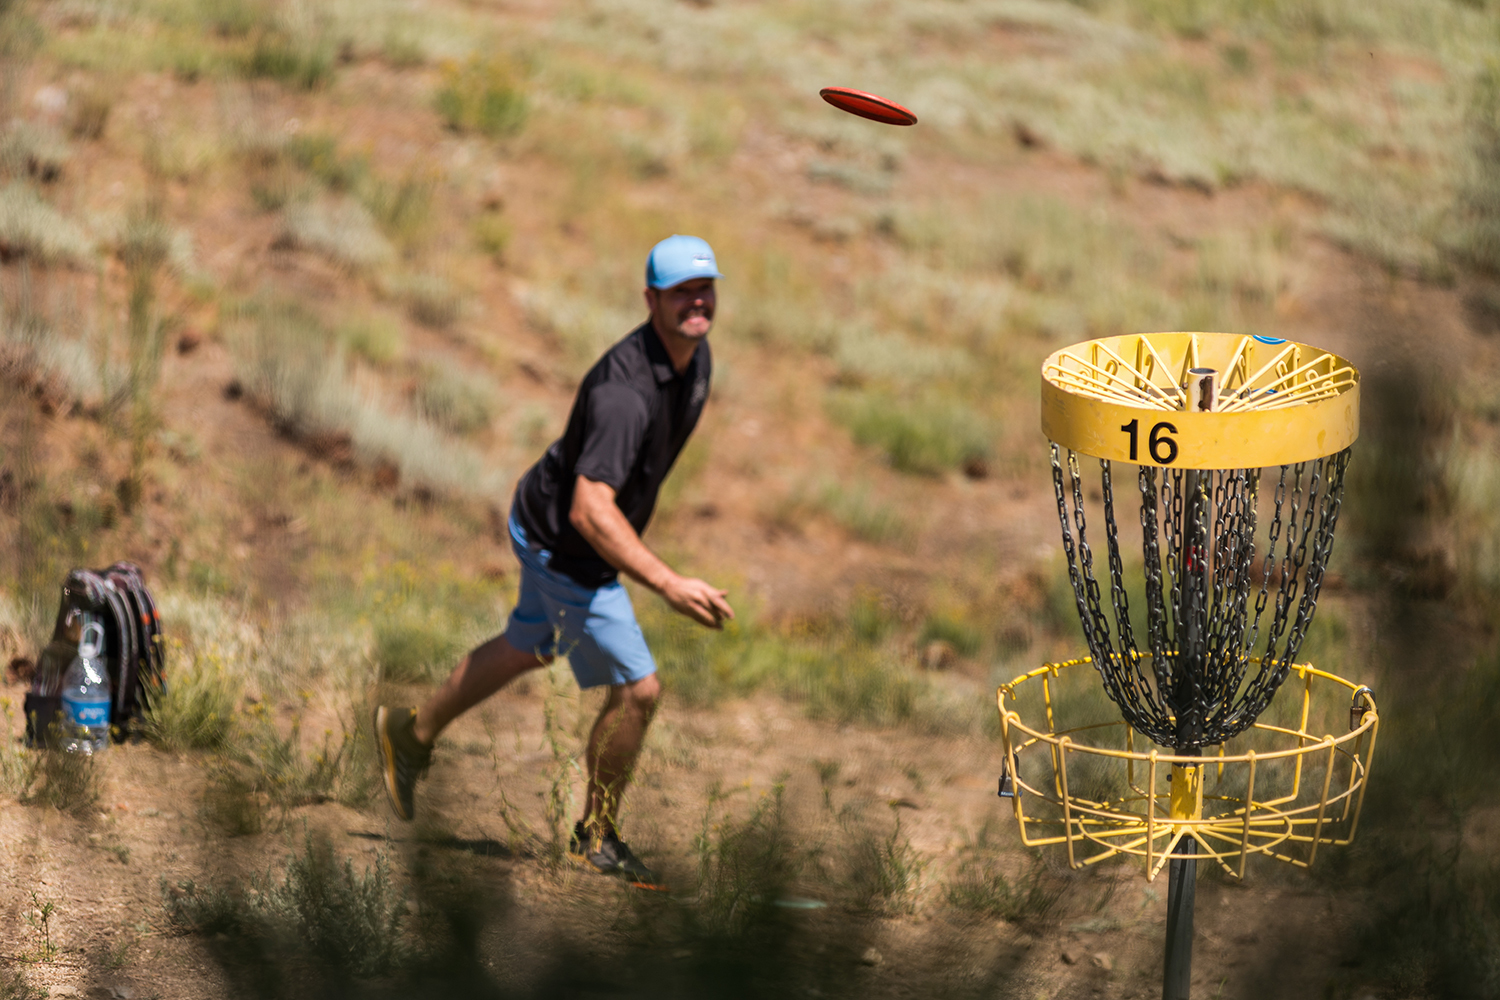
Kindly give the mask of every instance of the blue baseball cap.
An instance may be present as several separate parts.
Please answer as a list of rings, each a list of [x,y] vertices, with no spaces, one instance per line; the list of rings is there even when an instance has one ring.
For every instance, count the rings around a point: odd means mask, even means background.
[[[673,235],[656,244],[649,254],[646,269],[646,283],[651,288],[666,289],[696,278],[723,278],[717,269],[715,257],[710,245],[703,239],[687,235]]]

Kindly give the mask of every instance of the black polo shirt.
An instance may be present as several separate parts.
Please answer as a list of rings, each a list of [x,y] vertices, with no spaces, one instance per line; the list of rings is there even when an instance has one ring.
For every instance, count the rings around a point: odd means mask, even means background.
[[[706,341],[700,343],[684,373],[678,374],[649,319],[606,352],[585,376],[578,391],[565,432],[523,476],[516,491],[513,513],[533,546],[552,551],[550,567],[585,586],[598,587],[617,579],[618,573],[571,525],[569,518],[577,475],[612,486],[617,505],[638,534],[643,532],[653,512],[660,486],[698,421],[707,398],[711,375],[711,352]]]

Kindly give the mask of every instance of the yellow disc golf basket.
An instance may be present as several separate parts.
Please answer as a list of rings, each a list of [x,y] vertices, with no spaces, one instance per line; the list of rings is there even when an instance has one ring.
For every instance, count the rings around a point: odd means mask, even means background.
[[[1355,833],[1380,719],[1370,688],[1296,661],[1313,618],[1332,546],[1359,415],[1359,372],[1341,356],[1273,337],[1181,332],[1107,337],[1066,348],[1047,358],[1042,371],[1042,429],[1051,442],[1051,464],[1068,575],[1089,655],[1040,667],[1000,686],[997,696],[1005,752],[999,794],[1010,798],[1026,845],[1065,845],[1070,866],[1080,867],[1118,856],[1141,858],[1147,879],[1169,870],[1165,999],[1186,1000],[1190,973],[1192,908],[1197,859],[1210,859],[1242,878],[1251,854],[1310,866],[1321,848],[1347,844]],[[1129,466],[1137,489],[1128,518],[1117,518],[1116,462]],[[1083,475],[1084,457],[1097,461],[1098,478]]]

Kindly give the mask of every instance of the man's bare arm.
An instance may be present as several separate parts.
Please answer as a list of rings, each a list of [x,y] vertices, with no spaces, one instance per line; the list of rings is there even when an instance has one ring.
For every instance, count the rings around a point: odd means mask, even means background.
[[[607,484],[591,480],[580,475],[576,480],[573,500],[569,516],[571,524],[598,553],[614,567],[657,592],[677,611],[711,628],[722,628],[722,620],[734,618],[733,610],[725,599],[727,593],[702,580],[680,576],[649,550],[615,503],[615,490]]]

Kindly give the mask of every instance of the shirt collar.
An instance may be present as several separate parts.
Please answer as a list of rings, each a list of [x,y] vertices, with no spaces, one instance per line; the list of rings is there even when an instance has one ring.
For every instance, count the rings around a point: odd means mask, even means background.
[[[641,327],[647,359],[658,384],[664,384],[679,376],[672,364],[671,359],[654,328],[652,322],[649,318]],[[697,349],[682,375],[686,376],[696,365],[698,354]]]

